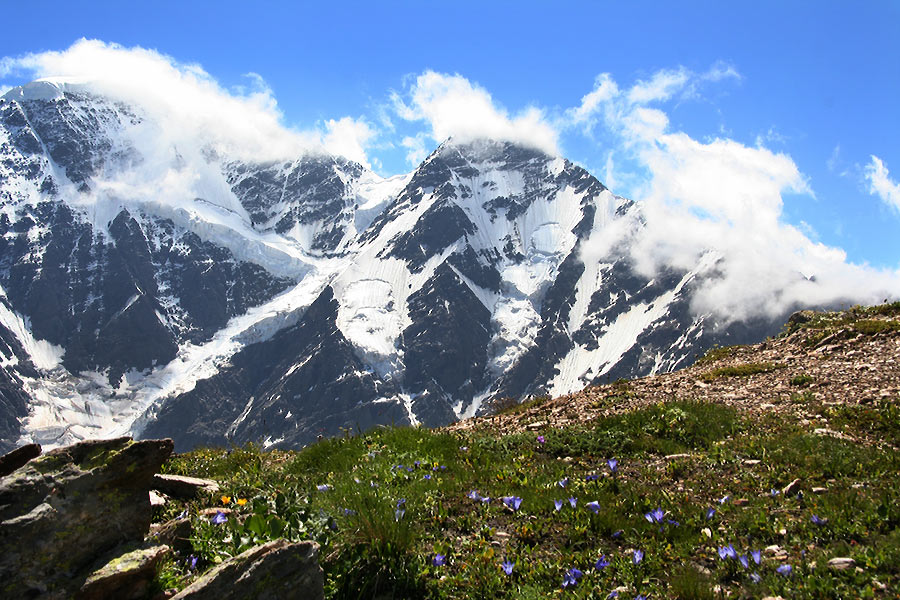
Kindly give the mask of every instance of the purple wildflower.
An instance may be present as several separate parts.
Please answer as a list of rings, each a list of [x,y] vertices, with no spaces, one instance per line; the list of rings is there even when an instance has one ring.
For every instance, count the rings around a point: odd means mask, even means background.
[[[188,511],[189,510],[185,509],[176,517],[178,520],[186,518],[188,515]]]
[[[405,514],[405,509],[399,508],[398,507],[395,511],[395,521],[398,522],[402,519]]]
[[[188,561],[188,568],[192,571],[197,569],[198,561],[198,557],[193,555],[190,555]]]
[[[417,460],[415,461],[414,462],[414,466],[417,468],[421,466],[421,461]]]
[[[667,518],[666,521],[669,524],[675,527],[681,526],[680,525],[680,523],[675,520],[671,519],[672,518]]]
[[[665,512],[660,509],[662,508],[658,508],[644,515],[646,520],[651,523],[661,523],[664,517]]]
[[[515,496],[508,496],[502,498],[503,503],[508,507],[514,511],[518,510],[522,502],[522,498]]]
[[[507,575],[511,575],[513,571],[514,563],[514,562],[507,560],[502,563],[501,562],[501,567],[506,574]]]
[[[327,491],[333,488],[330,484],[322,484],[316,486],[317,490],[321,492]]]
[[[770,491],[770,496],[773,497],[774,497],[780,494],[780,491],[774,488],[773,487]]]
[[[736,551],[731,544],[726,545],[728,546],[719,547],[718,552],[720,559],[725,560],[723,559],[729,558],[733,559],[737,557]]]
[[[595,473],[591,473],[585,477],[585,482],[595,481],[597,480],[599,476]]]
[[[716,509],[711,507],[707,510],[706,514],[706,518],[707,520],[711,520],[714,515],[716,514]]]
[[[792,568],[790,564],[783,564],[776,569],[776,572],[783,576],[787,577],[791,575],[792,571]]]
[[[353,510],[348,508],[344,508],[343,511],[344,515],[347,516],[352,516],[356,514],[356,511]]]
[[[557,485],[562,488],[564,488],[568,485],[569,481],[569,477],[566,477],[561,480],[557,482]]]
[[[760,564],[761,560],[761,551],[757,550],[752,550],[750,553],[751,557],[756,564]]]
[[[634,564],[636,565],[640,563],[643,559],[644,557],[644,553],[642,550],[638,550],[636,549],[633,553],[632,559]]]
[[[606,555],[601,555],[597,560],[594,565],[596,570],[601,570],[610,564],[609,560],[604,556]]]
[[[554,500],[554,504],[555,510],[556,512],[560,511],[563,505],[563,500]]]
[[[217,513],[212,517],[211,522],[214,524],[219,525],[225,523],[227,519],[226,515],[221,511],[217,511]]]
[[[437,552],[432,559],[432,566],[442,566],[446,564],[446,556]]]
[[[538,437],[537,435],[537,441],[538,443],[543,444],[545,443],[545,439],[543,435],[539,435]]]
[[[467,497],[474,500],[478,500],[482,498],[481,497],[477,491],[478,490],[471,490],[467,495]]]
[[[819,526],[825,525],[827,523],[827,519],[824,519],[814,514],[811,517],[811,522],[816,525]]]
[[[480,499],[483,504],[487,504],[490,502],[491,498],[489,497],[481,497]]]
[[[623,534],[625,530],[618,530],[614,532],[611,535],[612,538],[616,539],[620,538]]]
[[[761,579],[760,575],[755,572],[750,575],[751,582],[752,581],[757,584],[760,583]]]
[[[723,504],[729,500],[730,499],[730,495],[727,494],[718,500],[719,504]]]
[[[594,514],[598,514],[600,510],[600,506],[598,501],[593,501],[586,504],[587,508],[591,510]]]
[[[746,555],[742,555],[738,557],[738,558],[741,564],[745,569],[749,568],[749,561],[747,556]]]
[[[571,586],[575,586],[583,575],[582,571],[576,568],[573,568],[568,570],[563,579],[562,588],[565,588]]]
[[[611,458],[606,461],[611,472],[614,473],[617,471],[618,463],[617,459]]]
[[[430,480],[432,479],[432,475],[430,474],[426,474],[422,477],[426,480]]]
[[[577,499],[574,497],[570,497],[568,500],[572,508],[575,508],[577,504]]]
[[[619,597],[619,593],[618,592],[614,590],[607,596],[607,600],[611,600]]]

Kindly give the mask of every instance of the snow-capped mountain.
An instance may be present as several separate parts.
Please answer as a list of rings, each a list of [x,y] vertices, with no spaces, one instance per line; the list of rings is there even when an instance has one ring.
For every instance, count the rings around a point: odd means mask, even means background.
[[[692,270],[642,278],[630,265],[625,247],[642,229],[640,207],[608,191],[592,174],[564,159],[501,141],[445,142],[411,174],[384,180],[359,164],[320,151],[280,161],[253,162],[201,144],[166,147],[150,143],[161,127],[139,108],[94,93],[89,85],[40,81],[9,91],[0,101],[0,442],[5,447],[29,439],[48,444],[128,433],[174,437],[179,447],[251,441],[295,447],[325,434],[386,423],[442,424],[478,413],[494,398],[574,392],[592,381],[671,370],[689,364],[700,350],[722,340],[757,338],[772,331],[769,323],[737,324],[725,329],[689,309],[693,289],[716,269],[712,252]]]

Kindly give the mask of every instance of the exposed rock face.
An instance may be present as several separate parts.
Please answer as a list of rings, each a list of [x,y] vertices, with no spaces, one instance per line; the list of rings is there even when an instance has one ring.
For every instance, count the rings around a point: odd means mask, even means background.
[[[0,457],[0,478],[8,475],[24,465],[33,458],[39,456],[41,452],[41,446],[37,444],[27,444]]]
[[[318,563],[319,545],[311,541],[292,543],[283,540],[276,540],[246,551],[240,555],[228,560],[210,571],[174,597],[173,600],[324,600],[324,574]]]
[[[156,474],[153,479],[154,489],[174,497],[182,499],[192,499],[202,494],[217,494],[219,491],[219,486],[217,482],[206,479],[164,474]]]
[[[172,452],[172,440],[151,440],[135,442],[128,438],[119,439],[85,442],[52,451],[33,460],[0,480],[0,593],[4,598],[68,597],[79,588],[96,558],[122,544],[142,542],[151,522],[149,495],[153,475]]]
[[[141,600],[148,595],[148,583],[153,579],[157,566],[163,558],[171,552],[168,546],[163,545],[135,550],[116,557],[88,577],[84,584],[75,596],[75,600],[104,600],[114,598],[118,600]]]

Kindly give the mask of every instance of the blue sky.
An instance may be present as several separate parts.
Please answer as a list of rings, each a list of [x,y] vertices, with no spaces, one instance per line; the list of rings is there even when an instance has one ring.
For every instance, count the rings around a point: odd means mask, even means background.
[[[35,76],[58,75],[21,57],[68,50],[79,38],[155,50],[181,68],[194,63],[227,92],[243,96],[257,91],[276,104],[281,124],[290,129],[332,131],[334,122],[349,117],[347,131],[372,167],[383,175],[409,171],[422,152],[432,150],[441,134],[467,127],[465,101],[485,109],[483,122],[473,117],[472,126],[530,137],[588,168],[617,193],[637,198],[667,195],[703,214],[720,209],[706,198],[678,198],[671,166],[719,153],[729,157],[721,176],[734,179],[734,169],[749,168],[747,182],[775,181],[777,201],[761,200],[762,208],[816,242],[846,251],[848,261],[891,270],[900,268],[900,128],[900,3],[896,2],[694,2],[352,2],[303,4],[274,2],[91,2],[88,7],[69,2],[5,3],[0,53],[0,87],[16,86]],[[585,98],[611,81],[618,92],[586,112]],[[708,184],[735,193],[722,179],[711,178]],[[461,99],[460,114],[441,102]],[[742,211],[723,210],[723,219],[741,218]],[[646,101],[634,102],[636,90],[644,90]]]

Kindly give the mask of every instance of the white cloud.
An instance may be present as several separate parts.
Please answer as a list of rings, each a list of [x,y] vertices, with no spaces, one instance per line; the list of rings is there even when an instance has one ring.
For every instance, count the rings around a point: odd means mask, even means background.
[[[409,150],[406,157],[408,163],[416,165],[422,162],[429,155],[429,150],[426,145],[426,140],[427,134],[421,132],[414,136],[407,136],[402,139],[401,145]]]
[[[583,97],[580,106],[575,109],[571,113],[572,120],[576,123],[581,123],[590,120],[601,107],[619,95],[619,88],[609,73],[604,73],[597,76],[595,82],[594,89]]]
[[[483,88],[461,76],[427,71],[417,77],[405,96],[394,94],[392,99],[397,116],[408,121],[425,121],[430,128],[429,136],[438,143],[450,138],[462,142],[485,138],[508,141],[539,149],[551,154],[558,154],[558,132],[546,119],[542,110],[531,106],[512,116],[503,108],[497,105],[489,93]],[[403,144],[413,149],[414,138],[408,138]],[[420,154],[412,151],[409,157],[414,158]]]
[[[707,261],[694,307],[699,312],[713,311],[724,321],[762,315],[775,318],[796,306],[837,303],[844,301],[874,303],[889,297],[900,297],[900,273],[850,264],[842,249],[830,247],[810,239],[809,233],[784,221],[784,199],[787,194],[814,195],[805,177],[788,154],[773,152],[764,146],[765,139],[757,139],[755,148],[725,137],[701,142],[680,131],[671,131],[668,116],[662,108],[649,108],[645,104],[689,96],[699,81],[739,77],[733,69],[720,65],[699,76],[683,69],[661,71],[620,94],[595,94],[600,100],[594,103],[582,101],[581,106],[567,113],[575,121],[574,115],[603,115],[602,123],[619,139],[617,153],[644,175],[633,191],[643,224],[632,232],[628,247],[632,261],[642,273],[651,277],[670,267],[691,271]],[[882,196],[900,198],[900,189],[887,179],[886,171],[874,157],[867,176]],[[593,89],[617,89],[614,81],[603,75]],[[619,179],[630,178],[618,165],[616,172]],[[588,249],[588,256],[597,260],[596,249]]]
[[[362,151],[375,134],[369,124],[344,118],[326,122],[323,127],[302,131],[287,128],[272,91],[258,73],[247,74],[248,84],[231,90],[225,89],[199,65],[179,62],[154,50],[137,47],[128,48],[95,40],[82,39],[64,51],[50,51],[0,59],[0,78],[13,75],[35,79],[43,78],[88,84],[92,90],[139,107],[155,121],[168,141],[179,148],[200,143],[233,157],[260,160],[290,158],[309,151],[321,151],[325,147],[345,150],[353,154],[353,159],[366,162]]]
[[[328,120],[325,124],[327,132],[323,138],[322,143],[328,151],[355,161],[369,168],[370,167],[366,151],[367,146],[377,134],[376,130],[364,120],[355,120],[349,117],[344,117],[338,120]]]
[[[881,159],[876,156],[872,155],[870,164],[866,166],[864,175],[865,179],[869,181],[869,190],[870,194],[876,195],[886,204],[895,210],[900,211],[900,185],[892,180],[888,169]]]
[[[675,70],[662,70],[657,72],[647,81],[639,81],[628,91],[628,100],[634,104],[645,104],[650,102],[667,100],[685,87],[692,75],[687,69],[679,68]]]

